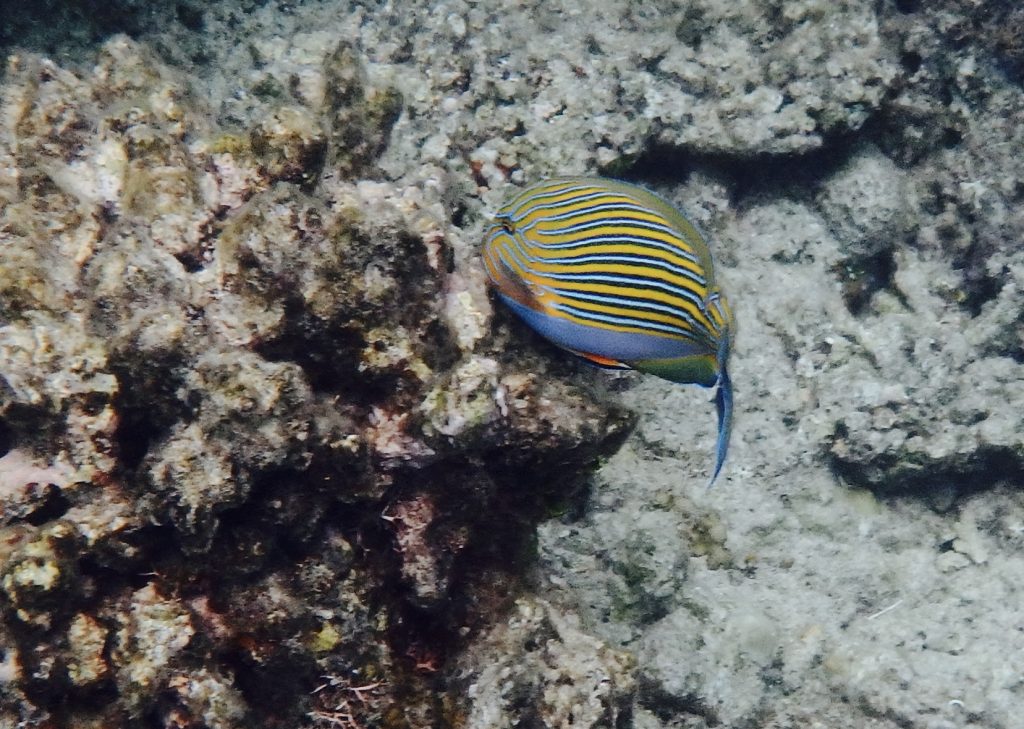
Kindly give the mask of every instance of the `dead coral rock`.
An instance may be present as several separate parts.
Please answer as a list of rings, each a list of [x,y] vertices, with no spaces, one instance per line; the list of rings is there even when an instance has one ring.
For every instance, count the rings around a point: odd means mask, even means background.
[[[565,614],[544,600],[523,600],[518,602],[504,622],[476,641],[459,661],[458,678],[467,704],[464,725],[472,729],[497,729],[529,722],[534,726],[554,729],[567,726],[591,728],[621,726],[630,716],[635,687],[634,658],[581,631],[574,616]]]
[[[0,606],[13,638],[24,648],[23,660],[26,669],[19,679],[24,690],[47,704],[71,688],[80,696],[105,688],[111,676],[106,663],[106,629],[91,613],[75,612],[94,601],[99,586],[89,571],[101,568],[135,569],[139,549],[134,542],[141,526],[126,503],[117,499],[114,493],[96,493],[83,485],[67,499],[79,503],[64,512],[64,517],[37,528],[17,523],[0,531]]]
[[[631,418],[489,334],[490,310],[470,244],[450,225],[443,171],[423,167],[402,183],[358,181],[320,174],[325,140],[343,174],[371,169],[399,109],[395,95],[371,90],[350,47],[296,68],[292,98],[244,134],[215,129],[181,81],[130,40],[115,37],[105,45],[94,74],[75,75],[31,55],[12,60],[0,122],[0,176],[0,233],[10,254],[0,265],[0,410],[6,473],[2,498],[18,511],[2,533],[3,643],[13,643],[26,668],[15,690],[26,717],[70,698],[61,710],[76,720],[99,702],[111,704],[102,720],[115,725],[144,718],[179,726],[239,727],[268,712],[293,725],[330,706],[309,696],[324,674],[347,677],[332,697],[375,684],[368,723],[438,725],[436,688],[419,674],[441,671],[464,619],[481,626],[487,606],[463,594],[481,568],[522,569],[533,527],[630,428]],[[61,493],[37,495],[24,481],[45,478]]]
[[[502,415],[481,443],[491,458],[514,469],[528,468],[537,473],[552,473],[569,464],[593,464],[601,455],[615,451],[636,423],[636,415],[626,409],[604,401],[593,393],[558,378],[538,375],[527,361],[499,379],[497,397]],[[564,490],[570,484],[563,476],[555,479],[553,487]]]
[[[269,117],[261,121],[250,133],[251,150],[261,162],[261,172],[270,180],[288,182],[300,185],[304,190],[310,190],[317,181],[327,152],[328,140],[313,114],[303,107],[287,106],[278,109]]]
[[[115,633],[111,649],[110,660],[115,668],[120,692],[128,707],[135,710],[150,705],[153,695],[166,686],[174,671],[176,663],[196,633],[189,610],[177,600],[164,598],[159,595],[155,586],[151,584],[133,593],[129,599],[128,610]]]
[[[89,297],[80,303],[89,315],[89,322],[108,346],[113,366],[132,385],[141,380],[140,373],[153,369],[142,364],[170,358],[175,364],[181,356],[187,356],[201,337],[193,320],[195,310],[190,308],[193,291],[181,261],[157,245],[146,225],[126,222],[111,229],[103,240],[103,246],[84,263],[78,285],[89,290]],[[125,387],[123,394],[129,398],[136,395],[132,388]]]
[[[368,89],[364,71],[359,55],[354,48],[342,43],[324,62],[324,79],[326,86],[326,103],[328,120],[331,130],[331,166],[346,176],[353,176],[365,171],[384,149],[392,127],[397,120],[402,108],[401,94],[395,88]]]
[[[155,585],[151,584],[126,596],[126,610],[106,617],[117,625],[110,642],[109,666],[117,686],[120,708],[136,718],[150,711],[162,717],[166,726],[197,727],[203,726],[228,728],[246,726],[246,705],[230,674],[222,674],[219,669],[197,665],[203,655],[201,649],[190,650],[200,631],[195,615],[182,601],[161,596]]]
[[[104,488],[85,488],[74,494],[73,503],[64,514],[64,519],[75,526],[79,536],[83,553],[100,566],[111,569],[123,570],[135,568],[144,551],[140,543],[140,534],[148,525],[126,493],[114,484]]]
[[[409,499],[394,503],[382,516],[394,527],[396,548],[402,558],[401,568],[403,577],[412,587],[416,601],[425,605],[433,604],[447,595],[447,572],[439,560],[447,562],[457,554],[462,544],[449,545],[449,550],[441,550],[429,540],[428,531],[438,516],[438,507],[427,494],[418,494]]]
[[[78,481],[102,480],[110,476],[115,466],[114,440],[117,418],[112,406],[119,389],[118,382],[110,370],[106,348],[100,340],[85,333],[83,320],[76,314],[58,317],[35,310],[19,321],[14,321],[0,328],[0,412],[14,446],[51,456],[53,469],[69,472],[59,480],[65,486]]]
[[[4,368],[3,375],[7,396],[2,404],[6,410],[14,406],[45,408],[51,412],[60,412],[72,397],[97,394],[112,396],[117,392],[117,381],[107,370],[107,354],[101,342],[83,333],[84,323],[80,318],[64,323],[34,312],[26,321],[9,324],[1,330]],[[73,370],[66,369],[65,363],[73,358],[78,366]]]
[[[176,674],[167,683],[168,692],[164,695],[158,711],[164,726],[186,729],[229,729],[250,725],[246,704],[238,690],[234,687],[232,677],[205,669],[200,669],[187,674]]]
[[[1005,15],[992,19],[991,27],[994,28],[997,51],[1011,73],[1019,80],[1024,81],[1024,43],[1021,39],[1024,35],[1024,9],[1017,7],[1005,9]],[[997,4],[997,9],[1003,9]]]
[[[419,453],[423,465],[413,470],[395,460],[390,461],[397,494],[383,515],[394,533],[403,576],[421,607],[437,607],[450,597],[449,586],[469,565],[494,564],[510,569],[525,551],[535,523],[556,506],[567,503],[576,493],[584,475],[603,455],[616,449],[635,424],[634,414],[598,400],[592,394],[553,378],[516,373],[500,378],[487,367],[485,376],[470,379],[480,390],[467,392],[451,385],[442,392],[452,399],[443,415],[444,431],[434,431],[443,414],[425,410],[429,418],[421,427],[430,453]],[[409,444],[395,446],[408,455]],[[463,367],[476,360],[469,358],[461,363]],[[434,406],[445,404],[428,400]]]
[[[67,640],[69,648],[69,659],[67,667],[68,678],[72,686],[81,691],[86,691],[100,685],[110,678],[110,667],[104,652],[109,630],[89,614],[79,613],[71,621],[68,629]]]
[[[282,713],[311,705],[326,708],[317,686],[325,683],[324,675],[344,676],[354,686],[374,684],[382,688],[394,671],[391,655],[383,635],[392,628],[388,612],[380,610],[378,586],[370,574],[352,566],[352,549],[337,533],[326,534],[325,548],[287,570],[261,575],[247,585],[228,584],[212,591],[211,599],[196,600],[191,603],[202,630],[218,651],[232,654],[236,686],[241,686],[248,705],[260,712]],[[392,701],[387,691],[380,691],[378,709],[363,712],[372,714]]]
[[[831,178],[818,197],[818,203],[836,238],[843,243],[843,252],[852,258],[866,258],[900,245],[914,227],[915,220],[911,213],[906,173],[900,170],[892,160],[875,148],[868,146],[860,150]]]
[[[692,153],[756,159],[758,155],[800,154],[819,148],[832,136],[856,131],[885,108],[887,97],[901,82],[902,69],[879,30],[876,4],[856,0],[735,5],[708,0],[639,10],[629,4],[574,4],[572,10],[556,15],[546,3],[532,0],[518,13],[504,14],[502,32],[492,33],[486,9],[474,7],[448,15],[431,13],[425,4],[413,10],[379,10],[378,24],[363,24],[364,41],[382,67],[410,69],[403,89],[406,107],[382,164],[396,174],[424,158],[442,160],[494,191],[496,205],[506,182],[559,173],[600,169],[619,172],[645,156],[657,166],[666,148]],[[445,38],[458,52],[437,54],[436,39]],[[552,43],[560,47],[559,57],[551,57]]]
[[[71,485],[73,472],[68,465],[60,463],[44,465],[23,451],[15,449],[0,457],[0,525],[5,526],[13,522],[39,518],[39,512],[59,510],[59,503],[62,499],[62,491]]]
[[[862,322],[841,327],[847,341],[856,342],[861,352],[830,357],[832,364],[819,382],[823,410],[833,412],[829,451],[837,470],[850,480],[883,491],[917,489],[938,493],[977,488],[1017,476],[1024,468],[1024,444],[1020,400],[1024,375],[1021,316],[1024,299],[1018,282],[1024,264],[1018,243],[1024,236],[1024,215],[1018,202],[1024,164],[1019,156],[1005,154],[1004,149],[1024,143],[1024,104],[1018,87],[990,63],[981,62],[988,35],[978,35],[969,10],[950,3],[924,7],[913,17],[907,43],[937,42],[932,35],[959,26],[968,45],[953,52],[948,68],[924,63],[906,93],[920,95],[931,84],[951,84],[955,89],[958,130],[945,145],[924,159],[907,185],[909,211],[920,224],[911,246],[894,250],[888,283],[876,293]]]
[[[398,207],[403,190],[387,185],[351,185],[340,182],[331,190],[327,205],[282,185],[254,200],[217,238],[216,272],[230,299],[211,302],[214,326],[225,327],[222,334],[234,343],[252,342],[270,356],[296,358],[312,376],[315,386],[336,388],[356,378],[399,372],[402,376],[424,380],[431,374],[431,358],[445,357],[448,340],[440,318],[442,299],[437,258],[416,228],[419,219]],[[406,306],[395,306],[400,296]]]
[[[58,521],[42,529],[22,529],[7,533],[3,542],[5,554],[0,562],[0,600],[7,618],[37,630],[48,630],[59,617],[73,609],[75,602],[80,599],[83,587],[77,564],[79,536],[72,524]]]
[[[932,58],[948,63],[946,56],[972,55],[975,62],[989,63],[993,60],[1016,82],[1024,81],[1024,47],[1021,42],[1021,32],[1024,28],[1024,12],[1019,6],[994,0],[978,0],[967,5],[951,0],[942,0],[915,7],[911,18],[928,27],[929,33],[937,33],[954,52],[949,52],[944,49],[922,61],[931,66]],[[915,23],[908,23],[906,18],[896,16],[902,24],[916,31]],[[970,67],[961,67],[960,71],[968,71]],[[949,63],[954,69],[956,63]]]
[[[119,37],[104,45],[92,79],[87,81],[55,67],[51,62],[29,57],[15,58],[13,78],[20,104],[9,108],[15,115],[13,126],[21,135],[9,141],[19,159],[33,162],[20,167],[35,178],[21,180],[21,190],[35,188],[44,194],[27,197],[21,205],[48,202],[52,208],[76,207],[86,224],[67,227],[63,236],[70,265],[80,264],[89,254],[101,232],[100,221],[122,214],[148,223],[157,244],[174,255],[199,255],[204,231],[215,211],[204,204],[199,172],[189,163],[185,136],[203,129],[202,116],[184,114],[182,104],[186,89],[163,65],[152,61],[139,45]]]
[[[176,426],[164,443],[156,445],[144,466],[152,490],[142,496],[156,514],[169,514],[191,549],[207,548],[217,525],[216,512],[243,502],[251,486],[253,474],[274,467],[302,467],[309,424],[298,414],[311,395],[299,368],[293,364],[267,362],[254,354],[211,352],[198,358],[186,381],[184,395],[196,409],[196,421]]]
[[[175,428],[167,439],[151,451],[145,467],[156,497],[151,508],[167,514],[187,537],[186,543],[195,543],[194,549],[201,550],[208,545],[217,526],[216,507],[224,508],[238,504],[244,497],[248,483],[235,479],[229,447],[222,443],[207,443],[201,427],[197,423]]]

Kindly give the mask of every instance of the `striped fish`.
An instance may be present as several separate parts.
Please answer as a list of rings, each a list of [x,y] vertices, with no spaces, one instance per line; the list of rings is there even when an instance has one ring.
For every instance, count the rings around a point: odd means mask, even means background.
[[[541,182],[522,191],[499,210],[485,234],[483,258],[488,276],[498,296],[533,329],[557,345],[601,367],[630,368],[675,382],[717,387],[718,439],[713,484],[726,458],[732,419],[732,390],[727,368],[734,322],[730,308],[715,281],[712,258],[706,241],[690,222],[670,204],[649,191],[624,182],[593,178],[559,178]]]

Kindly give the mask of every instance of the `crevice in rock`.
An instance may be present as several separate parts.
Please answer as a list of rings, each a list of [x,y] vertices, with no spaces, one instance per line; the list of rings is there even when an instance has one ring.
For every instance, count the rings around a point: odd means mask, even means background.
[[[41,499],[32,512],[26,515],[24,521],[34,526],[40,526],[50,521],[61,518],[71,506],[71,502],[64,494],[61,488],[54,484],[40,484],[43,494]]]
[[[958,303],[974,317],[977,317],[986,303],[996,298],[1002,289],[1005,281],[990,275],[987,269],[987,262],[992,253],[992,247],[975,240],[963,253],[954,257],[952,262],[953,268],[961,272],[963,299]]]
[[[148,452],[153,441],[157,439],[166,430],[150,418],[141,410],[123,409],[115,434],[115,439],[122,466],[131,471],[136,470]]]
[[[841,283],[843,300],[851,314],[858,316],[863,315],[870,304],[875,294],[882,290],[891,289],[893,285],[893,279],[897,268],[892,249],[885,249],[873,255],[856,258],[848,258],[833,267],[833,271]]]
[[[662,145],[654,145],[629,163],[616,165],[602,170],[603,174],[641,184],[678,183],[685,181],[693,171],[707,170],[725,178],[732,194],[733,202],[738,205],[749,199],[767,197],[773,198],[784,197],[803,198],[849,160],[863,140],[873,138],[878,127],[876,122],[869,120],[862,128],[854,132],[827,135],[819,149],[803,154],[766,154],[745,158],[716,154],[695,154],[686,149]]]
[[[639,705],[647,709],[666,722],[671,722],[679,719],[680,715],[701,717],[709,727],[718,726],[721,722],[713,708],[701,701],[700,697],[693,695],[682,696],[671,693],[657,681],[641,672],[638,678],[638,689],[637,696]]]
[[[0,458],[6,455],[15,447],[16,441],[13,429],[8,425],[4,419],[0,418]]]
[[[114,438],[121,467],[132,473],[138,468],[149,451],[152,444],[165,435],[175,422],[188,416],[188,405],[179,400],[178,391],[183,383],[174,358],[169,358],[153,367],[138,367],[129,354],[123,358],[114,353],[110,367],[118,380],[118,393],[113,404],[119,416]]]
[[[912,14],[917,12],[921,6],[921,0],[895,0],[896,9],[901,13],[906,14]]]
[[[39,2],[25,3],[18,0],[0,0],[0,17],[4,18],[0,26],[0,52],[13,45],[59,57],[67,57],[71,49],[88,52],[88,44],[96,44],[117,32],[136,36],[161,23],[158,19],[160,3],[148,4],[128,1],[104,2],[100,0],[86,0],[82,2],[65,2],[61,0],[43,0]]]
[[[359,354],[367,345],[357,328],[340,327],[328,330],[323,324],[304,312],[299,301],[286,302],[286,326],[281,336],[257,345],[254,350],[267,360],[275,362],[293,362],[301,367],[315,393],[347,392],[357,396],[359,400],[376,401],[382,392],[388,391],[387,384],[379,385],[358,371]]]
[[[1019,453],[1008,447],[981,444],[976,451],[937,458],[929,462],[910,462],[909,456],[896,453],[884,453],[866,460],[855,460],[831,455],[830,462],[835,473],[848,483],[867,488],[880,495],[909,497],[927,499],[942,485],[946,485],[954,501],[968,494],[989,489],[1000,483],[1008,482],[1014,484],[1024,483],[1024,461]]]

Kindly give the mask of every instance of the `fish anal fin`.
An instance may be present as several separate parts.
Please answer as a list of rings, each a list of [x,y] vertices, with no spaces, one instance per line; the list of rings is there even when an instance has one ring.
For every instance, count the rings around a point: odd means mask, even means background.
[[[604,369],[623,370],[633,369],[627,364],[617,360],[590,353],[572,350],[569,350],[574,354],[589,363]]]

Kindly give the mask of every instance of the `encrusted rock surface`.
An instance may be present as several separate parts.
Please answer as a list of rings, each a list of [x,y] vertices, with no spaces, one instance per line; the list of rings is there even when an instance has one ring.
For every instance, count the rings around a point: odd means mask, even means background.
[[[358,37],[376,73],[391,78],[402,93],[407,110],[395,127],[396,139],[382,159],[383,168],[398,176],[426,160],[442,163],[493,187],[510,178],[520,181],[552,171],[577,172],[597,166],[620,171],[656,144],[700,153],[748,157],[819,149],[828,137],[857,130],[878,111],[901,74],[891,48],[883,42],[872,2],[735,3],[716,0],[653,6],[632,3],[606,4],[575,0],[553,7],[539,1],[520,6],[517,11],[460,1],[441,4],[418,2],[339,14],[332,24],[346,37]],[[286,87],[295,63],[317,42],[323,20],[316,12],[283,20],[260,18],[251,23],[261,28],[284,22],[288,32],[268,38],[261,32],[254,44],[259,56],[282,59],[253,74],[245,57],[231,57],[212,71],[217,86],[248,75],[255,89]],[[225,97],[224,113],[245,117],[263,105],[257,95]]]
[[[1024,389],[1020,242],[1024,236],[1022,11],[1002,2],[751,2],[493,4],[469,3],[110,3],[99,13],[53,0],[37,5],[59,23],[43,35],[27,3],[4,18],[0,44],[26,44],[6,62],[0,100],[0,725],[459,727],[541,726],[679,728],[772,726],[889,729],[1013,729],[1022,689],[1008,657],[1024,651],[1019,625]],[[707,394],[636,376],[611,380],[640,418],[635,433],[592,481],[587,504],[570,497],[586,470],[625,436],[632,419],[582,383],[599,383],[488,303],[474,256],[484,215],[521,184],[549,174],[624,174],[669,196],[709,233],[739,324],[732,367],[738,409],[730,459],[715,489],[703,490],[715,435]],[[97,54],[93,37],[130,31],[105,43]]]
[[[708,162],[682,186],[661,188],[699,216],[718,240],[724,286],[733,295],[739,321],[732,371],[739,409],[729,465],[711,492],[699,488],[714,437],[704,398],[646,379],[624,396],[642,415],[635,435],[599,474],[592,512],[541,528],[546,580],[599,636],[635,648],[638,664],[637,727],[759,726],[900,727],[1014,727],[1022,694],[1005,658],[1022,649],[1015,607],[1020,598],[1019,526],[1024,520],[1021,334],[1022,186],[1020,123],[1024,93],[985,39],[985,25],[951,6],[904,3],[904,11],[883,13],[882,30],[899,53],[906,74],[874,123],[831,155],[738,169],[736,177]],[[641,584],[648,590],[678,576],[670,562],[633,546],[646,541],[683,556],[687,576],[653,623],[612,610],[622,562],[653,571]],[[693,548],[717,533],[718,556]],[[945,45],[952,31],[961,39],[956,51]]]
[[[631,716],[634,687],[633,660],[629,654],[610,647],[600,640],[580,630],[577,618],[539,599],[519,600],[504,621],[479,639],[461,659],[463,665],[454,669],[455,680],[469,698],[467,714],[460,718],[466,725],[482,729],[527,725],[553,729],[571,726],[594,727],[615,727],[627,725]]]
[[[588,468],[628,433],[630,415],[505,347],[506,329],[493,333],[479,272],[451,265],[469,257],[441,202],[440,169],[426,168],[408,185],[360,180],[383,149],[401,100],[391,89],[366,87],[360,56],[343,43],[321,57],[319,96],[298,95],[245,134],[216,126],[181,78],[134,41],[118,36],[105,43],[91,72],[78,75],[28,52],[10,57],[3,89],[0,296],[0,406],[4,451],[0,464],[0,590],[5,666],[0,722],[42,726],[66,720],[123,726],[220,727],[354,723],[408,727],[437,724],[442,708],[431,687],[462,627],[508,598],[475,585],[482,566],[506,571],[509,552],[528,552],[534,522],[570,494]]]

